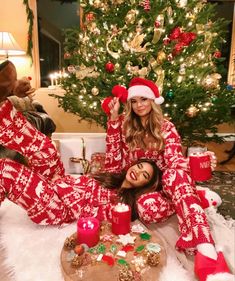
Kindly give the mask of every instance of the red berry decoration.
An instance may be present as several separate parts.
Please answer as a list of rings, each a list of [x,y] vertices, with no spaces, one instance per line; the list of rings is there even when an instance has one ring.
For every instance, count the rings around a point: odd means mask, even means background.
[[[222,54],[221,53],[220,51],[215,51],[215,54],[214,52],[213,57],[218,58],[220,58]]]
[[[107,64],[106,62],[105,68],[107,72],[112,73],[113,72],[115,67],[113,63],[112,62],[108,62]]]
[[[155,28],[159,28],[161,25],[160,21],[156,20],[154,24]]]
[[[71,58],[71,54],[69,52],[65,52],[64,55],[64,59],[70,59]]]
[[[170,42],[171,41],[169,37],[165,37],[164,39],[163,37],[163,43],[164,45],[168,45]]]

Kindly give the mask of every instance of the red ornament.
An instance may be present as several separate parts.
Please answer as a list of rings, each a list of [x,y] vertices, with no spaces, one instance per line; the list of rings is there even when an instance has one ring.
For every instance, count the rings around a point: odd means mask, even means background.
[[[173,55],[171,54],[170,53],[167,57],[168,62],[169,61],[172,61],[173,59]]]
[[[184,45],[181,41],[180,43],[178,43],[174,46],[173,53],[172,51],[173,56],[178,55],[182,52]]]
[[[113,72],[115,67],[113,63],[112,62],[108,62],[107,64],[106,62],[105,68],[107,72],[112,73]]]
[[[29,76],[27,77],[30,82],[32,79],[32,78],[33,77]]]
[[[144,6],[144,10],[146,11],[150,11],[150,0],[144,0],[143,4]]]
[[[214,58],[220,58],[222,55],[220,51],[215,51],[213,55]]]
[[[163,37],[163,43],[164,45],[168,45],[170,42],[171,41],[169,37],[165,37],[164,39]]]
[[[64,55],[64,59],[70,59],[71,58],[71,54],[69,52],[65,52]]]
[[[159,28],[161,24],[157,19],[154,24],[155,28]]]
[[[181,33],[179,38],[180,44],[181,42],[184,46],[188,46],[194,39],[195,41],[196,35],[196,34],[192,32],[184,32],[182,33]]]
[[[86,21],[88,21],[89,22],[94,20],[95,18],[95,17],[94,13],[90,12],[87,14],[86,15]]]
[[[182,32],[181,33],[181,28],[179,27],[177,27],[173,29],[169,37],[171,41],[172,40],[175,40],[179,38]]]

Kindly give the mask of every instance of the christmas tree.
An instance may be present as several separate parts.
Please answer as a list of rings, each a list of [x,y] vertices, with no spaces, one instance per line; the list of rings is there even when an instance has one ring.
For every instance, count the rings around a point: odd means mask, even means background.
[[[69,76],[61,79],[61,86],[66,92],[64,96],[52,95],[59,100],[59,105],[66,111],[77,115],[79,119],[95,122],[105,128],[107,117],[101,106],[102,101],[111,94],[112,86],[119,84],[128,87],[129,82],[133,77],[137,76],[152,80],[157,84],[166,101],[162,106],[164,116],[175,124],[185,145],[189,145],[199,142],[215,141],[219,142],[223,140],[216,135],[217,125],[231,121],[231,107],[235,102],[234,88],[226,83],[223,66],[224,59],[220,50],[225,42],[226,22],[223,18],[214,20],[215,15],[215,5],[202,0],[128,0],[81,0],[80,4],[82,8],[82,26],[69,29],[65,31],[65,51],[64,58],[67,65]]]

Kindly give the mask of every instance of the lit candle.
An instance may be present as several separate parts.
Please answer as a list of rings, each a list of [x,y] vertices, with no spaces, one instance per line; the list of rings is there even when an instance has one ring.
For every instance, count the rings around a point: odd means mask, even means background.
[[[112,232],[117,235],[122,235],[126,234],[130,232],[131,214],[131,210],[129,206],[125,204],[121,203],[118,203],[112,210]]]
[[[54,75],[52,74],[50,74],[51,86],[54,86]]]
[[[78,244],[85,244],[89,247],[93,247],[94,246],[98,243],[99,239],[99,232],[100,224],[98,219],[90,217],[86,217],[88,218],[80,218],[77,223],[77,240]]]

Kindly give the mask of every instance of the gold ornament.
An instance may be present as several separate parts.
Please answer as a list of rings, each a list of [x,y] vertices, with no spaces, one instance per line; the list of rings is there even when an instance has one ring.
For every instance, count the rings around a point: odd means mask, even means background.
[[[153,58],[150,59],[150,64],[153,70],[157,77],[157,79],[155,83],[156,84],[157,84],[160,94],[162,93],[163,89],[163,84],[165,76],[165,72],[161,66],[159,66],[158,61]]]
[[[197,114],[199,110],[199,109],[193,105],[191,105],[186,111],[186,115],[191,118],[195,117]]]
[[[145,35],[143,34],[139,34],[135,35],[135,36],[132,41],[128,43],[124,42],[123,43],[123,47],[125,51],[138,52],[140,52],[145,53],[146,51],[146,47],[148,44],[147,42],[143,47],[141,46],[143,42]]]
[[[217,73],[212,73],[214,74],[207,75],[202,81],[202,86],[206,88],[207,89],[214,89],[219,88],[219,81],[222,77],[221,75]]]
[[[84,89],[81,89],[80,94],[85,95],[87,92],[86,88],[82,88]]]
[[[123,3],[125,1],[123,0],[112,0],[113,5],[119,5]]]
[[[115,64],[115,69],[118,70],[120,70],[120,64],[118,63]]]
[[[137,25],[136,28],[136,32],[140,34],[141,33],[143,29],[141,25]]]
[[[161,51],[158,52],[157,57],[157,62],[160,64],[164,63],[163,62],[166,58],[166,53],[165,52],[161,50]]]
[[[83,80],[85,77],[96,78],[101,74],[99,72],[95,71],[95,66],[87,67],[85,65],[81,65],[79,68],[79,70],[76,70],[76,78],[80,80]]]
[[[99,93],[99,89],[97,87],[93,87],[91,90],[91,93],[95,96],[97,96]]]
[[[164,15],[162,14],[160,14],[156,17],[155,22],[154,33],[152,41],[153,44],[155,44],[159,41],[161,37],[163,32],[164,22]]]
[[[109,38],[107,40],[106,45],[106,49],[107,51],[113,58],[118,59],[120,56],[118,52],[112,52],[114,51],[110,50],[109,45],[112,41],[113,37],[115,37],[116,34],[114,34]]]
[[[127,14],[125,18],[126,24],[134,24],[136,16],[136,11],[134,10],[130,10]]]
[[[94,0],[93,5],[95,8],[101,8],[102,6],[102,2],[99,0]]]

